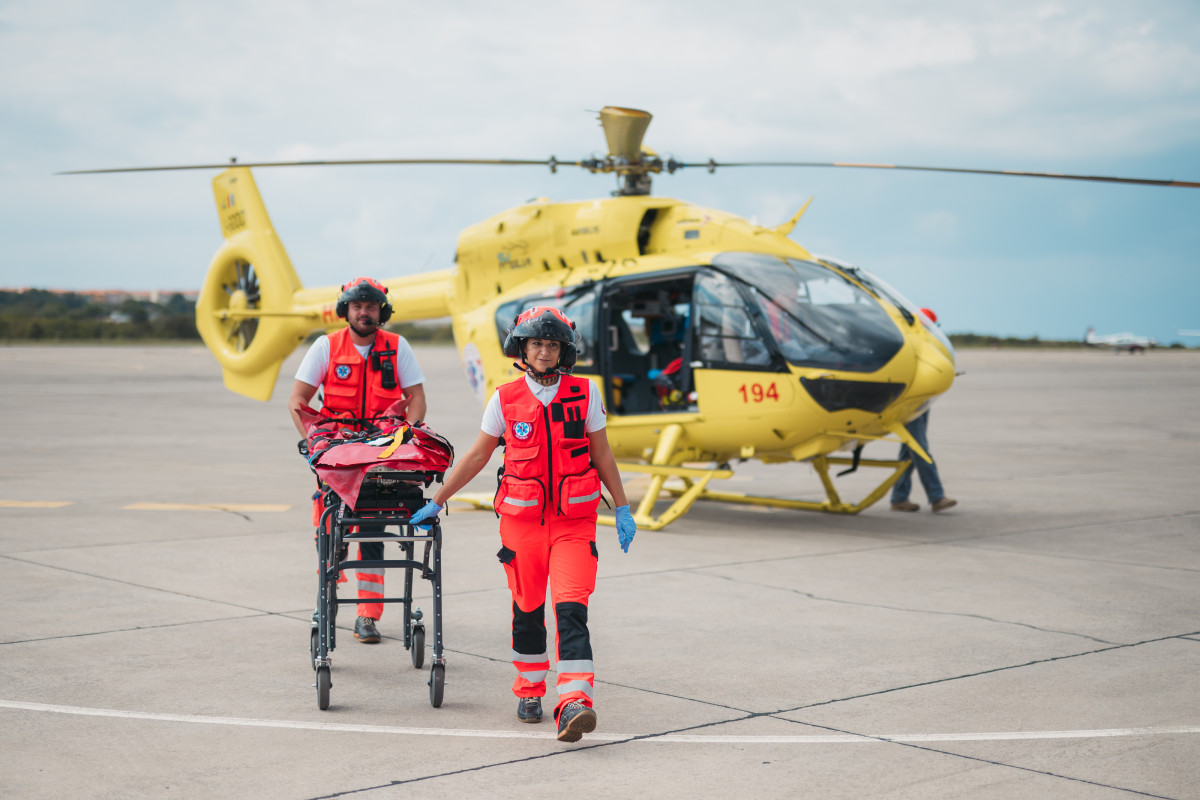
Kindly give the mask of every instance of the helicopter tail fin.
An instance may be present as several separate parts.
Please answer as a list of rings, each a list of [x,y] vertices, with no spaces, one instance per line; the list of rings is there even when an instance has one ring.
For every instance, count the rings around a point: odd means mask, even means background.
[[[295,295],[303,287],[273,227],[249,168],[233,166],[213,179],[214,196],[225,241],[212,260],[196,305],[196,326],[204,342],[221,364],[225,385],[230,390],[264,402],[271,397],[281,363],[312,329],[321,327],[319,315],[311,309],[296,309]]]

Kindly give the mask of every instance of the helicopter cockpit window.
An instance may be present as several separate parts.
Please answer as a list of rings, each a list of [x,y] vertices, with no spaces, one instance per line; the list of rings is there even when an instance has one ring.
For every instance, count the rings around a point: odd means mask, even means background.
[[[815,262],[748,253],[732,253],[715,258],[713,264],[734,274],[750,288],[757,306],[785,358],[793,364],[859,372],[873,372],[884,366],[903,346],[904,338],[888,314],[874,297],[835,271]]]
[[[865,283],[895,305],[912,320],[920,320],[925,326],[942,344],[951,353],[955,352],[950,340],[942,331],[937,324],[930,321],[916,304],[909,300],[891,285],[872,273],[862,268],[834,261],[832,265],[847,271],[854,277]]]
[[[699,355],[702,361],[714,364],[750,366],[768,366],[771,362],[771,355],[765,343],[753,324],[750,312],[733,280],[721,273],[705,271],[698,276],[695,285],[695,298]]]

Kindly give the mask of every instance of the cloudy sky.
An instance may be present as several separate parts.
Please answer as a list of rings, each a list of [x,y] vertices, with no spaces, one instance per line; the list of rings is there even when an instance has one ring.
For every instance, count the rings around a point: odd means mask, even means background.
[[[0,0],[0,287],[196,289],[221,240],[207,172],[55,177],[62,170],[240,161],[406,157],[580,158],[605,152],[594,111],[611,103],[654,113],[646,145],[682,160],[862,161],[1200,180],[1200,5],[1193,0],[952,2],[776,0],[453,3],[123,0]],[[656,178],[655,191],[776,225],[816,198],[792,236],[812,251],[864,265],[939,314],[947,330],[1062,339],[1127,330],[1173,342],[1177,329],[1200,329],[1200,191],[1014,178],[819,169],[690,172]],[[256,176],[270,213],[305,285],[328,286],[360,272],[390,277],[450,266],[459,229],[534,196],[573,201],[608,194],[610,177],[532,168],[345,167],[258,171]]]

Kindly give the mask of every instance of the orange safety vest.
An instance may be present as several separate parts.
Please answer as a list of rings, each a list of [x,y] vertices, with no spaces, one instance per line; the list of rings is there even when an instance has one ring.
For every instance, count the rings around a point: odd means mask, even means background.
[[[544,519],[547,512],[569,518],[594,518],[601,496],[600,478],[591,463],[586,428],[590,388],[588,379],[562,374],[557,396],[545,407],[529,389],[523,376],[498,388],[505,425],[505,458],[494,503],[496,513],[521,519]]]
[[[349,327],[329,333],[330,359],[324,382],[324,406],[333,414],[348,414],[355,417],[371,417],[380,415],[394,403],[406,396],[395,371],[395,359],[399,338],[397,334],[380,330],[376,332],[372,347],[366,359],[361,356],[351,340]],[[384,388],[384,362],[392,364],[391,372],[394,378],[394,388]]]

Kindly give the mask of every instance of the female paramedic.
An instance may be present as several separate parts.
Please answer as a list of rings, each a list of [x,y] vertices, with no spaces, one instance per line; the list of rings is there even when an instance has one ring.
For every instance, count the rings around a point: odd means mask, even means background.
[[[602,480],[615,502],[619,544],[626,553],[636,530],[605,430],[605,412],[597,386],[587,379],[571,375],[579,349],[574,323],[558,309],[538,305],[519,314],[508,330],[503,352],[510,358],[521,357],[523,377],[499,387],[484,412],[480,436],[455,467],[433,499],[411,518],[414,524],[438,515],[448,499],[482,470],[502,437],[505,445],[504,464],[494,504],[500,519],[501,550],[497,554],[505,569],[513,600],[512,659],[518,673],[512,689],[519,699],[517,717],[524,722],[540,723],[549,662],[544,615],[548,579],[557,623],[557,739],[572,743],[597,727],[593,701],[594,670],[587,621],[588,599],[594,590],[597,571],[596,522]]]

